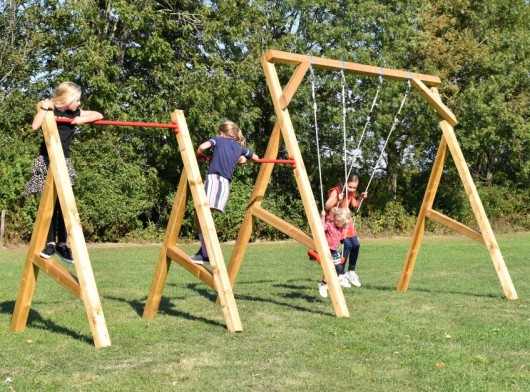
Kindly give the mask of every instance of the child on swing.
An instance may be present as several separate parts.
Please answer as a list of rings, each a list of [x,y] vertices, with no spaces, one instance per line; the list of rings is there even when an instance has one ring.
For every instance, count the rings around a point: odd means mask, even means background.
[[[232,177],[237,163],[245,163],[248,161],[254,161],[260,158],[251,150],[244,147],[246,142],[241,130],[236,124],[231,121],[225,121],[218,126],[217,135],[200,145],[196,152],[198,157],[202,157],[207,150],[212,149],[212,154],[205,184],[206,195],[209,201],[210,209],[222,212],[224,212],[229,194]],[[199,223],[195,213],[195,222],[199,235],[201,246],[198,252],[190,257],[191,261],[196,264],[209,265],[209,260],[207,251]]]
[[[341,254],[337,250],[340,244],[343,232],[343,231],[351,222],[351,216],[350,211],[346,208],[333,207],[326,216],[326,211],[323,210],[321,216],[327,241],[339,280],[342,287],[351,287],[343,273],[343,267]],[[328,296],[328,291],[327,284],[324,278],[318,285],[319,293],[324,298]]]
[[[75,171],[70,160],[70,145],[76,129],[76,125],[87,123],[102,119],[103,115],[96,111],[80,110],[81,87],[72,82],[63,82],[54,90],[52,98],[39,102],[37,112],[32,123],[32,130],[38,130],[41,126],[48,111],[53,111],[55,118],[65,118],[72,119],[72,123],[57,123],[57,126],[62,148],[65,158],[71,185],[75,184]],[[40,253],[41,258],[48,259],[55,253],[65,262],[70,264],[74,263],[70,249],[67,245],[67,234],[64,219],[58,198],[55,204],[45,247]],[[31,173],[31,177],[25,189],[25,194],[42,193],[50,162],[44,139],[40,146],[39,154],[35,160]]]
[[[359,174],[353,173],[348,178],[346,182],[346,187],[342,184],[328,190],[328,198],[325,203],[325,210],[330,211],[335,207],[349,209],[350,205],[353,209],[357,209],[361,203],[361,200],[367,197],[367,193],[363,191],[357,199],[357,190],[359,183]],[[351,220],[343,232],[343,254],[344,260],[349,260],[348,271],[344,273],[344,268],[345,264],[341,265],[342,270],[339,275],[344,274],[345,278],[354,286],[360,287],[361,283],[356,272],[357,259],[359,255],[360,245],[357,236],[357,232]]]

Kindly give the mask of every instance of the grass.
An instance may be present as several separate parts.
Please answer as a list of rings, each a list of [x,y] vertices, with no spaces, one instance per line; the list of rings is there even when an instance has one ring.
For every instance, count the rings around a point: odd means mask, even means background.
[[[364,287],[344,290],[351,318],[336,319],[329,299],[320,298],[315,287],[321,275],[318,264],[307,261],[304,248],[293,242],[253,244],[249,247],[235,290],[236,299],[244,331],[236,334],[227,331],[221,309],[214,303],[215,293],[176,264],[172,266],[157,319],[144,321],[141,317],[158,253],[158,246],[90,247],[89,251],[112,343],[110,348],[95,349],[82,303],[44,274],[39,276],[26,331],[22,333],[10,333],[9,324],[19,285],[26,249],[1,250],[0,255],[1,284],[0,289],[0,391],[195,391],[199,390],[234,391],[529,391],[530,385],[530,233],[498,236],[498,240],[520,299],[516,301],[506,300],[491,261],[484,247],[462,237],[431,237],[424,240],[408,293],[396,293],[395,288],[410,239],[363,240],[358,269]],[[225,256],[230,254],[231,246],[223,245]],[[185,246],[187,252],[195,251],[195,246]]]

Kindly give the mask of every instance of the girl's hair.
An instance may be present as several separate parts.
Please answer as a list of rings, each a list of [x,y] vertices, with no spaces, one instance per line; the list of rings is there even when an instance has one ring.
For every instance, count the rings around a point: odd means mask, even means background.
[[[351,212],[346,208],[341,208],[335,207],[330,210],[331,219],[334,220],[338,220],[342,222],[341,226],[346,226],[351,220]]]
[[[357,173],[353,173],[348,176],[347,183],[357,180],[358,182],[360,179],[359,174]],[[344,178],[340,179],[339,180],[339,186],[342,190],[344,188],[344,184],[343,182]]]
[[[238,142],[243,146],[246,144],[246,140],[240,128],[232,121],[227,120],[222,122],[217,130],[217,134],[220,135],[231,138]]]
[[[54,90],[52,98],[55,107],[60,108],[64,107],[68,105],[77,99],[80,99],[81,93],[81,87],[73,82],[63,82]]]

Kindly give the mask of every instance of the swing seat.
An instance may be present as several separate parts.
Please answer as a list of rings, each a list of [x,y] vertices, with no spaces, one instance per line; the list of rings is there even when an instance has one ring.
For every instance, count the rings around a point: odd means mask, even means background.
[[[321,263],[318,253],[315,250],[309,249],[307,252],[308,256],[310,260],[315,260],[318,264],[322,264]],[[345,258],[343,257],[341,257],[341,264],[344,264],[345,262]]]

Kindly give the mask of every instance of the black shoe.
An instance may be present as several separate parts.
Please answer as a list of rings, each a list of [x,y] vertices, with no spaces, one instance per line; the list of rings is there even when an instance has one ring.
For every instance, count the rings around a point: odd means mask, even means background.
[[[57,253],[63,262],[70,264],[74,264],[74,260],[73,260],[70,248],[69,249],[66,245],[58,246],[56,244],[55,249],[56,253]]]
[[[46,244],[45,248],[40,252],[40,256],[45,259],[49,259],[55,252],[55,244]]]

